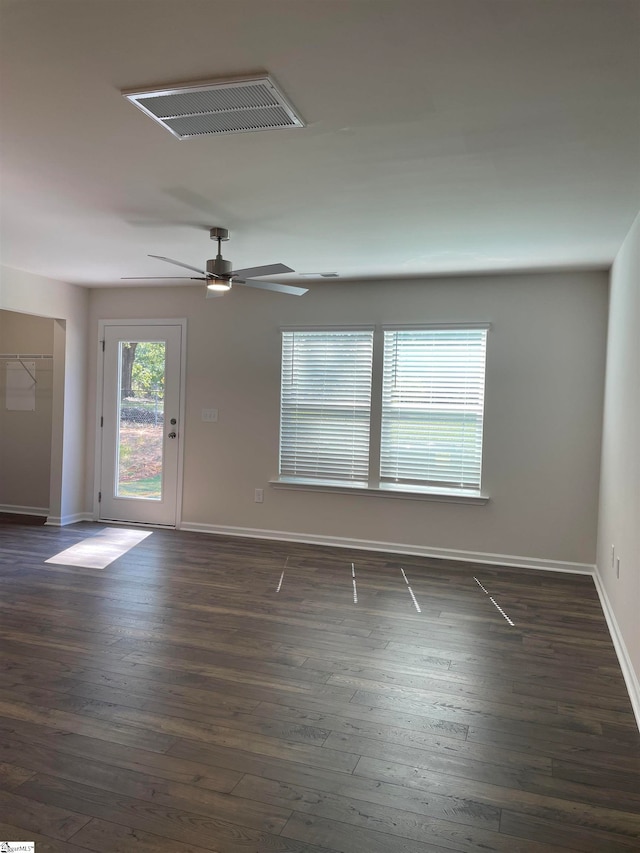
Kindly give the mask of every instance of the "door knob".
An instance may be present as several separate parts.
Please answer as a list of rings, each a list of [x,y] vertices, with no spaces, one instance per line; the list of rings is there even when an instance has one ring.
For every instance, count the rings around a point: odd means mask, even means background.
[[[177,434],[175,431],[171,431],[168,435],[169,438],[174,439],[176,438]]]

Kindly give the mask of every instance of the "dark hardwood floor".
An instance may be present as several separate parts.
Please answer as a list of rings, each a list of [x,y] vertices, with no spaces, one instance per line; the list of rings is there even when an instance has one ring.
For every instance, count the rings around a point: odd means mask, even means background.
[[[0,840],[36,840],[36,852],[170,853],[444,853],[448,851],[499,851],[503,853],[611,853],[640,850],[640,735],[591,578],[471,565],[393,555],[158,530],[103,570],[43,563],[46,558],[104,529],[95,523],[59,529],[5,522],[0,527]]]

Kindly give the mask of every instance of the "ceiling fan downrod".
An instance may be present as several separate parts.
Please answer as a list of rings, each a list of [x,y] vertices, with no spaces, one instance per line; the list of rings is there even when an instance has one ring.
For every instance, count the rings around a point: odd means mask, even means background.
[[[207,283],[207,287],[211,290],[218,291],[226,291],[231,289],[231,277],[232,267],[231,262],[224,259],[221,253],[221,242],[229,239],[229,233],[228,229],[217,227],[210,228],[210,238],[217,241],[218,247],[218,251],[215,259],[209,259],[206,263],[206,273],[213,278]]]

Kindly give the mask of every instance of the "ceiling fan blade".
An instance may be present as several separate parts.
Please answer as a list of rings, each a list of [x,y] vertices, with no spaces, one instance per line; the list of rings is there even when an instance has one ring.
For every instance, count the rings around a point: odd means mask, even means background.
[[[293,269],[283,264],[273,264],[264,266],[234,270],[229,274],[245,279],[267,275],[278,275],[295,271]]]
[[[300,296],[308,292],[308,288],[304,288],[291,285],[285,285],[274,282],[261,281],[249,279],[245,281],[233,280],[233,286],[238,285],[278,292],[287,294]]]
[[[202,275],[207,276],[206,270],[192,266],[170,258],[161,256],[153,255],[147,255],[150,257],[161,260],[168,263],[190,270],[200,273]]]
[[[189,280],[208,281],[209,279],[204,277],[200,277],[172,276],[146,276],[142,277],[121,277],[121,280],[151,280],[162,279],[185,280]]]

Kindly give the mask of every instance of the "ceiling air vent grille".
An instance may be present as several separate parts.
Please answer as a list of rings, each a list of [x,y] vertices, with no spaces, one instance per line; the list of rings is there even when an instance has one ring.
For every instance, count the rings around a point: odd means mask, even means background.
[[[291,127],[303,127],[304,123],[270,77],[265,76],[168,87],[141,91],[123,91],[123,95],[137,107],[180,139],[185,139],[208,134],[222,134],[277,129]]]

